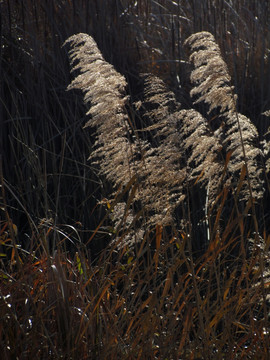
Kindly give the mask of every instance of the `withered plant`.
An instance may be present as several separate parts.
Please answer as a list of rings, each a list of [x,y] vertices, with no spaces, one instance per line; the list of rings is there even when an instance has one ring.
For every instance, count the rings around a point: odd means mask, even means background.
[[[269,355],[269,144],[267,119],[269,104],[269,2],[241,0],[224,1],[206,0],[199,1],[125,0],[30,2],[8,1],[1,3],[0,96],[1,137],[0,150],[0,347],[2,358],[82,359],[267,359]],[[66,92],[70,79],[68,57],[68,51],[74,79]]]

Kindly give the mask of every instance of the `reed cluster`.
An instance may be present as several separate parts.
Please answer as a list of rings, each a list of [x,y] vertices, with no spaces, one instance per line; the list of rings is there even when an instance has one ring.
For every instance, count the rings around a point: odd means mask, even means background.
[[[269,355],[269,244],[269,172],[270,166],[269,111],[269,4],[256,1],[139,1],[89,1],[19,2],[11,0],[1,3],[0,90],[1,141],[0,182],[0,350],[3,358],[84,359],[267,359]]]

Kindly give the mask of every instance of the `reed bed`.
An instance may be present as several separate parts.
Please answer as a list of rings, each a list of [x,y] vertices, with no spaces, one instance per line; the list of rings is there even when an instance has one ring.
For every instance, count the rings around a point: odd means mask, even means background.
[[[1,131],[0,136],[0,348],[3,359],[215,359],[267,359],[269,355],[269,169],[269,145],[269,4],[258,1],[127,1],[20,1],[9,0],[1,3],[0,104]]]

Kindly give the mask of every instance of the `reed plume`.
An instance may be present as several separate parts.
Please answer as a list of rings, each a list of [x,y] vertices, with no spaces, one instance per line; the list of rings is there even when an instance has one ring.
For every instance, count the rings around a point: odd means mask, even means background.
[[[139,170],[140,174],[145,180],[145,185],[142,195],[149,205],[149,209],[153,209],[155,214],[151,219],[152,223],[170,224],[174,222],[173,215],[176,208],[184,198],[183,190],[183,186],[186,176],[186,169],[181,149],[180,138],[178,134],[178,113],[181,106],[176,100],[174,95],[167,87],[161,79],[149,74],[142,75],[144,88],[143,95],[143,106],[142,117],[148,125],[144,130],[152,140],[151,146],[145,154],[142,165]]]
[[[189,37],[185,43],[190,49],[190,61],[194,67],[190,76],[193,87],[190,93],[194,106],[203,103],[208,106],[208,111],[204,114],[194,109],[181,109],[181,105],[162,80],[152,74],[141,74],[143,89],[140,102],[132,104],[126,92],[127,83],[124,77],[105,61],[94,40],[87,34],[78,34],[71,37],[65,43],[70,45],[69,54],[73,72],[80,72],[68,87],[82,90],[84,94],[84,102],[89,108],[88,114],[90,118],[86,125],[96,129],[95,149],[89,157],[98,163],[101,171],[113,185],[118,194],[123,190],[132,197],[126,202],[115,203],[115,211],[112,218],[124,243],[132,243],[138,234],[143,237],[142,220],[149,225],[161,224],[166,225],[175,224],[175,213],[180,203],[185,199],[186,185],[191,189],[196,183],[205,188],[205,195],[212,204],[224,187],[230,189],[231,193],[242,200],[247,201],[251,196],[255,199],[260,199],[263,195],[263,183],[261,179],[261,169],[258,162],[260,151],[258,147],[258,134],[256,128],[248,118],[236,110],[236,98],[228,70],[213,36],[207,32],[200,32]],[[134,119],[129,116],[131,108],[134,114]]]
[[[70,45],[69,54],[73,72],[79,71],[79,73],[68,87],[68,89],[79,89],[83,91],[85,104],[90,108],[87,114],[91,117],[84,127],[90,126],[96,129],[97,134],[95,143],[96,149],[90,156],[97,159],[102,171],[111,182],[117,186],[125,186],[134,174],[133,160],[137,150],[136,147],[137,143],[129,140],[133,135],[128,124],[128,116],[125,107],[128,99],[125,90],[127,84],[125,78],[114,70],[112,65],[108,64],[104,59],[92,37],[86,34],[78,34],[70,37],[65,43]]]
[[[104,60],[95,42],[88,34],[78,34],[69,38],[66,42],[70,47],[69,54],[73,72],[80,71],[67,89],[79,89],[83,91],[85,104],[90,107],[87,113],[91,118],[85,126],[90,126],[96,129],[96,148],[90,157],[98,163],[102,172],[118,191],[130,185],[129,191],[133,198],[127,207],[120,204],[117,208],[118,220],[136,217],[133,202],[140,203],[139,209],[143,210],[149,224],[167,224],[172,223],[174,210],[183,199],[181,184],[185,177],[184,170],[180,168],[179,161],[180,156],[176,125],[177,121],[174,112],[181,105],[176,102],[173,93],[169,91],[161,80],[150,75],[144,75],[144,84],[143,115],[144,119],[148,118],[148,126],[138,131],[129,116],[127,109],[129,100],[125,90],[127,83],[123,76],[116,72],[114,68]],[[147,137],[153,138],[153,131],[157,132],[155,141],[148,140]]]
[[[236,105],[237,97],[234,93],[234,89],[231,85],[231,80],[226,63],[222,58],[220,48],[216,43],[213,35],[207,32],[201,32],[192,35],[187,39],[185,43],[189,48],[191,53],[189,58],[194,67],[190,77],[193,87],[189,95],[194,98],[194,105],[198,103],[205,103],[209,106],[208,113],[208,127],[220,145],[219,151],[223,158],[223,169],[226,161],[226,156],[230,156],[230,160],[226,165],[228,172],[228,178],[226,184],[231,184],[232,191],[236,193],[236,188],[233,184],[237,182],[244,165],[247,169],[247,175],[242,185],[240,193],[240,198],[247,201],[250,197],[250,187],[253,199],[260,199],[263,195],[263,183],[261,179],[262,170],[257,161],[261,151],[258,147],[258,134],[257,130],[250,120],[245,116],[239,113]],[[199,150],[204,151],[202,145]],[[208,147],[205,147],[205,151],[208,152]],[[219,172],[219,176],[223,175]]]

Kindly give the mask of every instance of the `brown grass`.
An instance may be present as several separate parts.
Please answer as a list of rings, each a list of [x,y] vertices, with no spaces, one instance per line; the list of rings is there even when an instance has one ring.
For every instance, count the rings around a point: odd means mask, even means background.
[[[269,118],[261,114],[269,109],[269,2],[240,0],[236,1],[163,1],[58,1],[50,2],[9,0],[1,3],[0,90],[0,155],[0,348],[3,359],[255,359],[267,359],[269,355],[269,153],[269,138],[265,137],[263,156],[261,142],[269,126]],[[66,48],[61,46],[69,36],[79,33],[90,34],[96,43],[99,53],[110,72],[116,75],[115,86],[122,79],[126,89],[112,90],[116,103],[122,98],[121,111],[125,126],[121,128],[121,136],[135,148],[127,163],[132,166],[133,176],[126,176],[127,172],[113,167],[113,157],[107,158],[107,171],[100,173],[101,157],[95,156],[96,163],[86,160],[97,148],[95,141],[103,133],[97,128],[82,129],[83,125],[102,114],[101,123],[105,118],[104,101],[96,98],[102,108],[85,107],[79,91],[65,91],[71,80]],[[185,42],[198,37],[201,31],[213,34],[224,79],[234,115],[222,112],[211,101],[213,85],[205,84],[201,67],[191,62]],[[113,103],[108,109],[111,118],[115,110]],[[109,146],[110,132],[102,144]],[[238,102],[235,108],[234,95],[238,94]],[[92,100],[96,89],[90,88]],[[90,109],[92,119],[84,114]],[[216,67],[208,62],[213,72]]]

